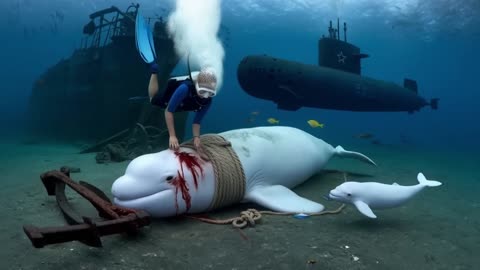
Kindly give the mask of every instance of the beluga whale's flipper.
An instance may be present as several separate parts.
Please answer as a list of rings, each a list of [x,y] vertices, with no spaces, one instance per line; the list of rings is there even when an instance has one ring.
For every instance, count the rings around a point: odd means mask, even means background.
[[[320,204],[299,196],[287,187],[280,185],[272,185],[270,186],[258,186],[253,188],[253,190],[246,195],[245,199],[258,204],[266,208],[270,209],[274,211],[286,212],[303,213],[315,213],[323,211],[324,206]]]

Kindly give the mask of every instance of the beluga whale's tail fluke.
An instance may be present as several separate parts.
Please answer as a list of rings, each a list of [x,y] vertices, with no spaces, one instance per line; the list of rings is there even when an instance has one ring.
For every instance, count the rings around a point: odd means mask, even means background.
[[[337,156],[356,159],[369,164],[372,165],[377,166],[375,162],[365,155],[361,153],[357,152],[349,151],[345,150],[342,146],[337,146],[335,149],[335,153]]]
[[[423,185],[430,187],[434,187],[442,185],[442,183],[438,181],[432,180],[427,180],[425,176],[421,172],[417,175],[417,179],[420,184]]]

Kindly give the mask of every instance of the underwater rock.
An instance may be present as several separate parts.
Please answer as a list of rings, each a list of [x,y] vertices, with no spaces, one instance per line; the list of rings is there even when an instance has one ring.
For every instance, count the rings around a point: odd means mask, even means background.
[[[104,147],[103,151],[97,153],[96,158],[96,162],[102,164],[102,163],[115,162],[121,162],[130,159],[128,154],[124,147],[120,144],[109,144]]]
[[[105,152],[98,152],[95,158],[97,163],[102,164],[107,163],[111,161],[110,154],[111,153]]]
[[[68,171],[70,173],[80,173],[81,171],[82,170],[78,167],[64,166],[62,166],[61,169],[61,171]]]

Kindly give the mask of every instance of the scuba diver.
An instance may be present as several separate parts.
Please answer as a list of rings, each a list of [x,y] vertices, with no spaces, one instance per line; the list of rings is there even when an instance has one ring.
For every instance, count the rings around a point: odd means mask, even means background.
[[[175,131],[174,122],[174,112],[187,111],[196,111],[192,126],[192,130],[194,142],[194,146],[198,149],[200,146],[200,132],[201,122],[211,105],[212,99],[216,94],[217,79],[213,70],[209,68],[204,68],[199,72],[194,73],[189,76],[183,76],[170,78],[163,93],[158,92],[159,87],[157,75],[158,69],[158,65],[154,63],[150,65],[151,75],[148,90],[151,104],[165,109],[165,119],[169,134],[169,147],[174,150],[178,150],[179,144]]]
[[[182,111],[195,111],[196,113],[192,124],[193,142],[196,149],[201,150],[200,132],[201,122],[211,105],[212,99],[216,94],[217,80],[215,72],[212,68],[206,67],[202,68],[199,72],[190,72],[190,66],[188,63],[189,71],[189,75],[177,77],[173,77],[168,80],[164,91],[159,92],[158,77],[158,66],[155,61],[156,55],[152,33],[146,24],[142,16],[137,13],[136,24],[136,42],[138,51],[145,62],[149,65],[151,74],[148,89],[149,96],[151,104],[165,109],[165,120],[169,134],[169,148],[175,150],[179,150],[179,143],[176,135],[174,123],[174,113]]]

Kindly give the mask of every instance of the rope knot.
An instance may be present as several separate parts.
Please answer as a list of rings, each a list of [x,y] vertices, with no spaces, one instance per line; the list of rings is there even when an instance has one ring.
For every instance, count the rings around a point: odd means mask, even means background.
[[[260,212],[258,210],[254,209],[249,209],[241,212],[240,217],[234,218],[232,222],[232,225],[236,228],[240,228],[240,229],[244,228],[248,225],[252,226],[253,228],[256,224],[256,220],[257,222],[262,217]]]
[[[246,186],[246,179],[241,162],[233,149],[230,141],[219,135],[213,134],[206,134],[201,136],[201,145],[203,146],[198,149],[194,148],[192,140],[182,143],[181,146],[196,150],[202,159],[211,163],[215,174],[215,191],[213,201],[207,210],[212,210],[231,205],[240,202],[244,197]]]

